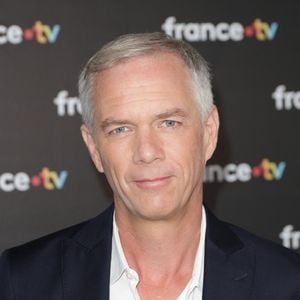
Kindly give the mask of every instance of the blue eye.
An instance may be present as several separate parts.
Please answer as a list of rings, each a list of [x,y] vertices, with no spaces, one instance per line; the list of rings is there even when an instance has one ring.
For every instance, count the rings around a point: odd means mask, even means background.
[[[127,128],[124,126],[116,128],[109,133],[113,134],[119,134],[123,133],[127,131]]]
[[[177,124],[177,122],[173,120],[166,120],[163,122],[166,127],[171,128],[176,126]]]

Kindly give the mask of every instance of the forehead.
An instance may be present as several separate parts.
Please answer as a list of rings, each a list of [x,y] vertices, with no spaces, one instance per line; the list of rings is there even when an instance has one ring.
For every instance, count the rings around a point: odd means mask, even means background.
[[[118,110],[127,110],[131,107],[134,111],[134,106],[138,110],[141,105],[150,110],[152,106],[157,106],[158,104],[166,109],[173,108],[167,106],[181,106],[195,106],[195,102],[190,98],[193,98],[192,84],[190,72],[180,57],[172,53],[155,53],[157,54],[145,55],[132,58],[98,74],[96,78],[94,96],[96,114],[102,116]]]

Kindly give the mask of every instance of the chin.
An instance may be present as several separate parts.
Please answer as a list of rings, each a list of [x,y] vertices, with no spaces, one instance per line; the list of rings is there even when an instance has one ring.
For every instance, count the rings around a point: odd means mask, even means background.
[[[165,220],[170,219],[178,214],[182,209],[183,203],[180,203],[179,199],[170,198],[170,193],[161,193],[158,195],[154,193],[148,194],[150,193],[138,193],[140,194],[131,195],[126,197],[126,200],[119,199],[120,209],[123,210],[123,209],[127,210],[127,214],[132,215],[141,219],[154,221]]]
[[[155,206],[151,205],[144,206],[143,207],[136,210],[137,215],[146,220],[157,221],[168,220],[174,217],[180,210],[180,208],[176,206],[157,205]]]

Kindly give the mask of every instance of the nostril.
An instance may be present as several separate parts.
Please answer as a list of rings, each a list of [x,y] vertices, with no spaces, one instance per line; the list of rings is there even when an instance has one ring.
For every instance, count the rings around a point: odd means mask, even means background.
[[[162,144],[157,137],[151,136],[150,137],[149,134],[143,136],[136,141],[136,144],[133,159],[135,163],[152,163],[152,162],[163,158],[164,156],[164,152],[162,148]]]

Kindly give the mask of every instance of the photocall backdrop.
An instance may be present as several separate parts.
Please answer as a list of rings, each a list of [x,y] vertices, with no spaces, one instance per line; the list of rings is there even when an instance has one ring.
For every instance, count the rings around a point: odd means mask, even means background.
[[[203,0],[181,1],[138,0],[130,1],[98,0],[76,1],[0,0],[0,95],[1,99],[0,120],[1,153],[0,160],[0,251],[36,238],[95,216],[111,203],[112,195],[104,177],[97,173],[88,155],[79,131],[81,109],[78,97],[77,84],[78,75],[88,58],[106,42],[124,33],[162,31],[190,43],[199,50],[210,63],[213,75],[214,97],[220,113],[221,121],[218,149],[206,168],[204,197],[207,205],[220,218],[241,226],[261,236],[300,252],[300,240],[299,153],[300,149],[299,132],[300,88],[299,76],[300,30],[299,1],[231,1]]]

